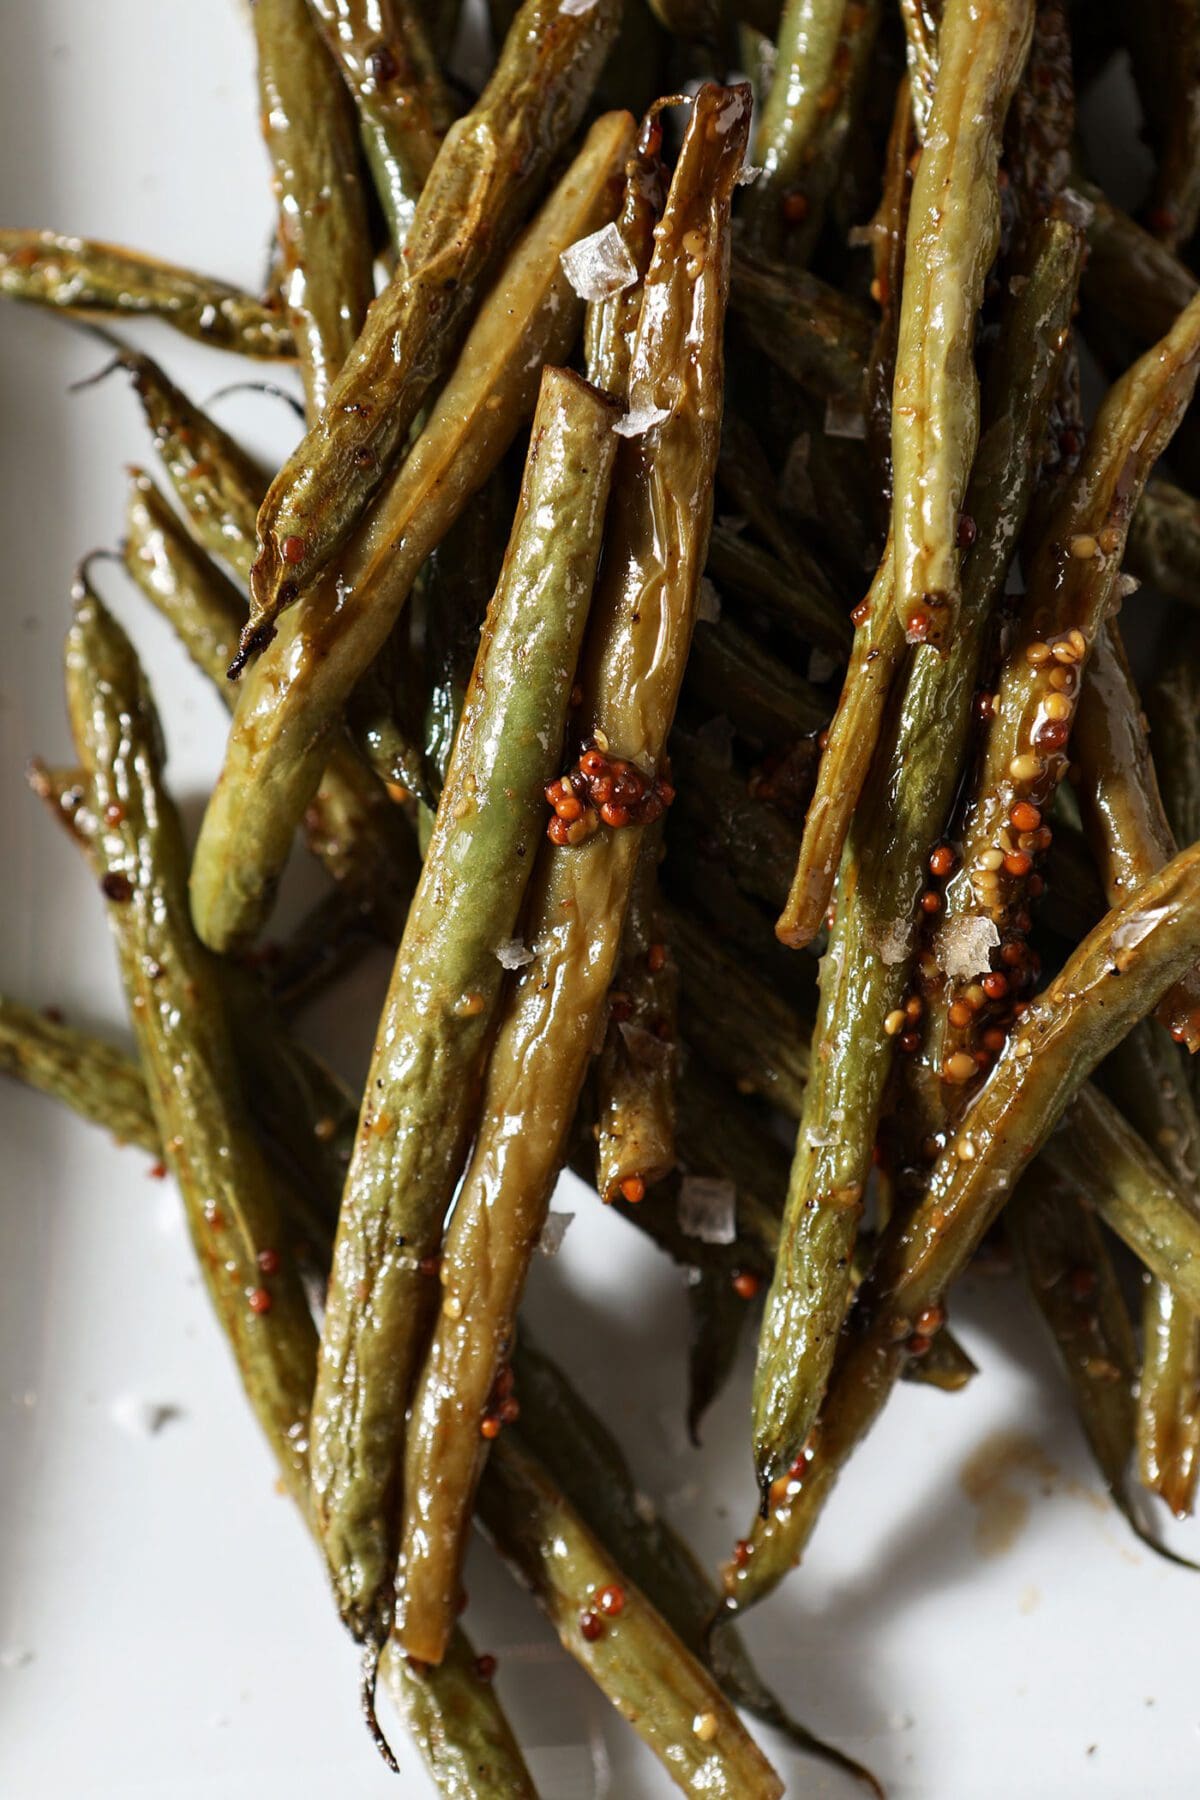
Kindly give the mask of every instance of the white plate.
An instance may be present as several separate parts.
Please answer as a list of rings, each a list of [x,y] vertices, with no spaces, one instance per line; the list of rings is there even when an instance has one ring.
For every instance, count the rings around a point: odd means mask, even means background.
[[[0,1791],[9,1799],[325,1800],[331,1792],[420,1800],[431,1791],[410,1749],[399,1783],[380,1767],[357,1719],[353,1654],[338,1629],[311,1549],[281,1498],[198,1285],[171,1188],[148,1179],[145,1159],[7,1085],[0,1092],[4,1179],[0,1209]],[[1198,1586],[1138,1547],[1100,1492],[1041,1331],[1015,1282],[975,1280],[961,1294],[955,1322],[984,1372],[962,1398],[902,1388],[838,1492],[803,1572],[747,1626],[764,1671],[801,1715],[876,1768],[894,1794],[927,1800],[1196,1794],[1200,1708],[1193,1663]],[[7,2],[0,82],[0,219],[128,241],[252,286],[260,279],[271,216],[246,20],[235,6],[139,0]],[[78,859],[22,788],[26,756],[68,754],[58,658],[74,558],[119,536],[125,462],[153,460],[132,398],[120,380],[71,398],[66,384],[97,369],[104,353],[60,320],[7,307],[0,312],[3,657],[0,666],[4,989],[126,1036],[102,910]],[[557,1263],[537,1260],[528,1308],[543,1337],[620,1430],[646,1491],[666,1502],[707,1558],[726,1552],[753,1503],[745,1428],[748,1367],[716,1410],[699,1454],[683,1442],[682,1278],[580,1189],[567,1201],[579,1214]],[[469,1573],[471,1633],[500,1659],[499,1685],[547,1800],[646,1800],[673,1790],[487,1553],[476,1550]],[[165,715],[173,783],[192,821],[220,760],[221,708],[114,568],[96,576],[145,653]],[[351,1000],[327,1004],[313,1026],[359,1072],[385,967],[380,957]],[[232,377],[229,361],[157,329],[142,339],[199,399]],[[279,404],[255,397],[225,402],[222,418],[277,456],[294,427]],[[964,1494],[962,1469],[1000,1435],[1015,1437],[1000,1500],[982,1509]],[[854,1787],[772,1744],[793,1794],[851,1795]],[[137,1402],[170,1403],[182,1416],[150,1437],[128,1427]],[[1200,1555],[1194,1527],[1176,1541]]]

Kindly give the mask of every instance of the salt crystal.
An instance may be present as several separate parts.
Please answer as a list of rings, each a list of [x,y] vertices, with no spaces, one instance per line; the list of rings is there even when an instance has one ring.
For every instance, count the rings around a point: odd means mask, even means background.
[[[613,425],[613,430],[617,435],[630,439],[641,436],[670,417],[670,409],[649,405],[633,408]]]
[[[560,260],[568,280],[578,296],[586,301],[602,301],[634,284],[638,277],[637,267],[615,224],[611,222],[598,231],[577,241],[561,253]]]
[[[719,621],[721,614],[721,600],[717,589],[714,584],[707,576],[702,576],[699,587],[697,614],[698,619],[705,622],[715,623]]]
[[[1000,945],[1000,934],[994,923],[988,918],[948,919],[938,931],[934,946],[939,965],[947,976],[953,979],[970,978],[988,971],[990,967],[990,951]]]
[[[905,961],[909,953],[909,926],[905,919],[897,918],[888,925],[878,942],[878,952],[885,965],[893,966]]]
[[[688,1175],[681,1181],[678,1199],[678,1217],[681,1230],[687,1235],[709,1244],[726,1245],[736,1240],[736,1187],[729,1179]]]
[[[1121,598],[1128,598],[1138,591],[1142,585],[1140,580],[1131,574],[1122,572],[1118,578],[1117,589]]]
[[[572,1213],[550,1211],[547,1215],[538,1243],[539,1251],[548,1256],[553,1256],[558,1254],[567,1231],[576,1215]]]
[[[1095,205],[1073,188],[1066,187],[1060,195],[1057,210],[1067,222],[1085,230],[1090,226],[1095,214]]]
[[[631,1059],[636,1064],[646,1067],[661,1067],[672,1055],[671,1045],[652,1033],[633,1023],[622,1021],[619,1026],[620,1034]]]
[[[731,721],[724,715],[720,714],[708,720],[698,728],[695,734],[696,742],[707,760],[711,761],[717,768],[728,769],[732,766],[732,750],[735,733]]]
[[[533,953],[520,938],[503,939],[496,945],[494,953],[504,970],[515,970],[530,963],[535,959]]]
[[[1132,913],[1112,930],[1111,940],[1114,951],[1130,950],[1142,942],[1161,923],[1168,918],[1171,910],[1167,906]]]
[[[764,172],[763,166],[755,166],[748,163],[744,163],[737,177],[737,186],[752,186]]]
[[[838,439],[866,439],[866,420],[862,407],[831,395],[826,402],[824,428],[825,436]]]
[[[811,439],[808,433],[802,433],[793,441],[787,453],[780,481],[780,498],[785,508],[803,517],[816,517],[818,510],[815,492],[809,468]]]

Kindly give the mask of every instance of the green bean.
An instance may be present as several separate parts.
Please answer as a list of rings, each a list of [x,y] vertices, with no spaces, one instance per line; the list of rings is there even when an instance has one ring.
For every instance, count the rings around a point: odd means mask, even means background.
[[[381,940],[373,927],[367,902],[361,896],[336,888],[317,899],[283,941],[269,944],[250,958],[280,1009],[290,1014],[330,988],[334,982],[360,961],[365,952]]]
[[[129,642],[86,586],[79,587],[67,647],[68,704],[77,747],[90,779],[101,827],[94,844],[141,1056],[147,1071],[155,1122],[184,1201],[188,1222],[213,1303],[231,1343],[252,1403],[292,1492],[302,1502],[307,1483],[307,1428],[316,1339],[300,1281],[278,1263],[282,1216],[278,1187],[264,1160],[246,1114],[216,968],[189,931],[184,880],[186,856],[179,820],[161,785],[162,750],[157,717]]]
[[[317,1056],[285,1033],[281,1021],[262,984],[250,970],[226,963],[220,967],[224,1001],[231,1020],[245,1090],[254,1096],[255,1122],[284,1157],[294,1185],[289,1192],[315,1248],[328,1236],[318,1216],[324,1201],[324,1219],[333,1219],[350,1150],[357,1110],[352,1096]],[[104,873],[95,850],[102,831],[85,774],[78,770],[50,769],[36,760],[29,770],[30,786],[91,862],[98,878]],[[313,1197],[318,1210],[303,1207],[296,1188]]]
[[[566,371],[545,370],[522,491],[505,564],[483,634],[433,833],[382,1016],[341,1213],[313,1408],[311,1464],[318,1519],[342,1613],[356,1637],[379,1646],[389,1625],[393,1545],[389,1533],[402,1423],[432,1286],[422,1263],[436,1251],[474,1123],[481,1069],[545,806],[542,790],[555,771],[597,563],[613,462],[615,405]]]
[[[708,569],[716,583],[746,601],[757,604],[774,619],[807,642],[843,660],[854,636],[848,617],[814,563],[803,569],[792,568],[722,524],[716,523],[710,537]]]
[[[809,550],[784,515],[778,486],[772,465],[755,433],[745,420],[729,412],[724,416],[717,479],[735,507],[778,560],[818,595],[836,603],[841,598],[835,593],[828,572]],[[731,535],[732,525],[718,518],[710,542],[710,562],[715,547]],[[850,634],[842,621],[843,643],[848,642]]]
[[[708,1630],[719,1598],[709,1576],[683,1540],[638,1490],[626,1459],[607,1426],[523,1329],[513,1361],[521,1407],[521,1432],[579,1514],[625,1572],[666,1619],[688,1650],[712,1669],[730,1699],[782,1733],[802,1752],[820,1757],[855,1777],[878,1795],[878,1785],[866,1769],[819,1740],[787,1715],[758,1675],[734,1627],[726,1625],[714,1640]]]
[[[1150,1281],[1145,1288],[1142,1312],[1144,1355],[1137,1405],[1137,1446],[1141,1485],[1162,1497],[1179,1517],[1191,1513],[1200,1463],[1200,1323],[1164,1282]],[[1180,1052],[1149,1024],[1138,1027],[1115,1052],[1100,1073],[1101,1084],[1144,1140],[1154,1148],[1181,1195],[1196,1212],[1200,1203],[1200,1124]]]
[[[323,41],[307,0],[256,0],[251,15],[256,39],[261,123],[273,171],[283,269],[282,287],[287,316],[298,351],[310,424],[323,413],[332,386],[355,342],[373,296],[372,255],[352,106],[335,64]]]
[[[455,1800],[536,1800],[536,1791],[506,1717],[481,1669],[482,1663],[463,1631],[453,1633],[446,1656],[437,1668],[415,1668],[393,1639],[388,1642],[380,1666],[380,1674],[417,1747],[440,1794]]]
[[[796,738],[820,730],[828,720],[829,707],[817,689],[780,658],[724,615],[715,622],[699,620],[687,671],[688,696],[710,708],[713,713],[726,715],[742,735],[755,744],[786,744]]]
[[[643,837],[625,919],[624,936],[610,1000],[609,1023],[595,1073],[597,1101],[597,1189],[602,1199],[611,1202],[619,1192],[636,1200],[675,1166],[676,1007],[678,979],[669,944],[664,941],[665,925],[658,894],[657,871],[662,852],[661,826],[650,826]]]
[[[1162,797],[1170,823],[1180,842],[1191,843],[1200,837],[1200,634],[1191,626],[1181,642],[1172,642],[1166,666],[1146,695]]]
[[[894,562],[890,537],[870,589],[855,615],[858,627],[837,708],[827,733],[789,891],[775,929],[781,942],[795,949],[808,944],[821,930],[833,891],[841,855],[880,738],[888,697],[905,651],[904,634],[893,606]]]
[[[1149,482],[1130,523],[1125,563],[1134,576],[1156,588],[1163,596],[1200,609],[1200,502],[1165,478],[1157,477]]]
[[[336,742],[303,823],[308,844],[330,873],[359,903],[377,931],[392,942],[398,942],[419,872],[416,846],[404,817],[347,741]],[[246,612],[243,598],[187,536],[154,484],[140,470],[133,469],[126,514],[125,566],[141,590],[175,629],[193,661],[213,681],[225,702],[232,705],[233,695],[224,674]]]
[[[436,806],[437,796],[425,766],[424,743],[426,688],[414,609],[407,609],[394,626],[381,651],[358,682],[346,706],[346,721],[350,734],[378,778],[392,791],[401,790],[427,813]]]
[[[409,0],[320,0],[310,0],[329,47],[353,96],[364,150],[396,252],[402,252],[415,215],[417,203],[454,109],[426,33],[422,9]]]
[[[799,834],[781,810],[755,794],[745,778],[708,756],[703,740],[676,727],[671,740],[672,767],[678,794],[670,816],[671,828],[678,826],[690,842],[727,868],[743,892],[777,909],[786,894],[799,846]]]
[[[0,229],[0,294],[81,315],[143,316],[160,318],[198,341],[258,358],[292,358],[297,352],[287,323],[259,301],[219,281],[117,246],[41,231]]]
[[[849,1267],[894,1041],[911,1053],[913,1025],[903,1012],[912,956],[913,922],[931,850],[948,819],[965,750],[981,648],[1028,507],[1045,420],[1055,388],[1078,277],[1082,243],[1073,227],[1055,223],[1040,229],[1029,281],[1013,299],[988,383],[986,428],[969,494],[978,533],[967,564],[959,627],[945,657],[927,645],[913,649],[899,714],[881,749],[864,805],[851,819],[841,855],[834,924],[821,970],[821,1000],[813,1040],[823,1048],[804,1098],[781,1248],[760,1345],[755,1392],[756,1453],[770,1480],[792,1464],[820,1404],[849,1297]]]
[[[1194,1510],[1200,1437],[1200,1334],[1195,1313],[1180,1305],[1170,1287],[1155,1280],[1146,1289],[1142,1314],[1144,1351],[1138,1405],[1138,1473],[1143,1486],[1161,1496],[1177,1517],[1188,1517]]]
[[[484,1445],[479,1426],[509,1346],[516,1305],[562,1157],[614,968],[643,827],[631,822],[543,852],[525,925],[536,959],[515,986],[492,1047],[477,1139],[444,1246],[442,1306],[415,1398],[406,1453],[401,1636],[412,1654],[435,1661],[454,1610],[464,1529]],[[649,270],[629,381],[630,413],[659,420],[625,442],[618,466],[601,577],[584,661],[582,741],[603,742],[640,774],[647,800],[661,802],[657,783],[697,607],[711,513],[723,374],[721,348],[731,199],[749,128],[749,89],[704,86],[695,98]],[[517,1116],[524,1121],[518,1138],[509,1129]]]
[[[1104,1224],[1120,1238],[1155,1278],[1165,1284],[1193,1311],[1200,1310],[1200,1222],[1157,1156],[1114,1104],[1091,1082],[1082,1087],[1062,1129],[1046,1144],[1042,1159],[1059,1178],[1087,1196]]]
[[[981,1091],[931,1172],[925,1194],[912,1217],[896,1216],[885,1232],[873,1272],[861,1292],[820,1413],[820,1429],[778,1465],[780,1487],[766,1486],[771,1505],[725,1570],[726,1606],[737,1612],[763,1596],[797,1563],[837,1476],[884,1406],[916,1334],[927,1335],[938,1327],[945,1291],[961,1273],[1018,1180],[1073,1097],[1078,1096],[1069,1139],[1085,1161],[1087,1190],[1107,1224],[1192,1305],[1200,1291],[1200,1229],[1143,1143],[1085,1078],[1190,963],[1200,944],[1200,847],[1182,853],[1095,928],[1072,955],[1048,990],[1029,1005]],[[1042,1153],[1053,1168],[1065,1134],[1058,1134]]]
[[[1121,556],[1131,515],[1152,466],[1169,441],[1193,393],[1200,362],[1200,303],[1198,299],[1181,315],[1166,337],[1110,389],[1093,425],[1082,462],[1068,486],[1032,562],[1019,624],[999,672],[975,787],[962,826],[962,867],[946,887],[947,926],[960,936],[964,928],[997,947],[1020,981],[1030,979],[1019,927],[1037,854],[1047,841],[1039,820],[1067,766],[1071,729],[1093,643],[1118,593]],[[959,1036],[949,1031],[940,1065],[952,1084],[971,1083],[976,1073],[965,1066],[979,1032],[995,1016],[982,1006]],[[962,997],[962,981],[952,987],[956,1000]]]
[[[160,1142],[140,1069],[124,1052],[43,1012],[36,1012],[7,997],[0,996],[0,1070],[38,1091],[62,1100],[71,1109],[110,1132],[118,1143],[130,1143],[158,1155]]]
[[[1129,44],[1134,78],[1142,108],[1143,129],[1155,153],[1155,164],[1146,217],[1152,230],[1169,248],[1176,249],[1191,239],[1200,218],[1200,14],[1192,0],[1148,0],[1128,15]]]
[[[427,690],[424,751],[427,777],[435,795],[440,795],[487,605],[496,585],[512,512],[512,500],[502,471],[496,472],[431,556],[422,574],[425,617],[425,683]]]
[[[478,294],[536,196],[547,171],[579,122],[620,17],[619,0],[599,0],[584,13],[564,14],[557,0],[524,0],[490,81],[473,110],[449,129],[428,176],[397,272],[375,305],[323,415],[285,464],[263,502],[258,524],[260,546],[251,581],[251,616],[244,645],[252,650],[267,641],[279,612],[331,564],[388,476],[407,432],[430,390],[447,373]]]
[[[541,362],[565,360],[576,337],[581,307],[558,262],[561,251],[612,216],[617,181],[632,139],[632,120],[611,114],[594,124],[582,150],[504,265],[416,446],[379,500],[336,576],[317,586],[283,619],[278,637],[259,658],[243,685],[222,773],[202,826],[191,879],[193,911],[201,938],[222,949],[250,939],[266,915],[297,824],[320,780],[330,738],[345,702],[387,638],[422,564],[498,463],[535,400]]]
[[[978,439],[979,397],[974,365],[974,338],[985,279],[1000,240],[998,162],[1005,119],[1030,46],[1034,8],[1031,0],[946,0],[937,37],[938,75],[921,158],[914,181],[907,238],[892,413],[894,602],[908,640],[942,645],[952,638],[961,604],[959,553],[960,515]]]
[[[589,379],[621,401],[627,400],[631,364],[641,311],[644,280],[652,258],[655,228],[661,217],[667,189],[666,172],[654,146],[661,133],[656,109],[642,124],[636,146],[625,165],[623,195],[615,226],[629,261],[637,273],[636,279],[615,293],[588,305],[584,329],[584,356]]]
[[[881,311],[868,356],[865,399],[866,439],[879,478],[879,509],[890,524],[893,487],[891,445],[892,403],[908,223],[918,143],[912,96],[912,77],[906,72],[897,87],[885,157],[880,200],[870,224],[874,277],[871,291]]]
[[[1087,226],[1090,253],[1083,286],[1085,311],[1096,306],[1131,333],[1137,343],[1146,345],[1166,336],[1179,313],[1185,309],[1197,291],[1196,278],[1166,246],[1111,203],[1104,193],[1090,183],[1080,182],[1079,190],[1093,212]]]
[[[1082,690],[1073,750],[1079,775],[1076,791],[1096,866],[1101,875],[1109,904],[1115,905],[1174,854],[1178,846],[1165,815],[1150,750],[1146,722],[1115,619],[1110,619],[1099,631]],[[1200,1018],[1200,974],[1193,973],[1166,997],[1159,1012],[1163,1023],[1183,1042],[1200,1032],[1188,1022]]]
[[[1032,1296],[1056,1343],[1085,1435],[1112,1498],[1138,1536],[1157,1549],[1134,1513],[1126,1487],[1136,1428],[1134,1390],[1138,1370],[1136,1346],[1128,1311],[1102,1232],[1084,1203],[1037,1163],[1028,1172],[1006,1216],[1008,1232],[1017,1249]]]
[[[869,322],[861,307],[808,273],[741,251],[734,257],[730,304],[748,338],[774,363],[803,388],[821,398],[861,405],[864,373],[870,338]]]
[[[808,1027],[788,1001],[715,942],[711,933],[682,911],[670,907],[667,914],[668,937],[680,968],[679,1013],[684,1036],[743,1093],[759,1092],[791,1117],[799,1117],[810,1072]]]
[[[688,1310],[687,1374],[687,1423],[690,1440],[698,1446],[701,1441],[700,1426],[705,1415],[724,1389],[734,1369],[746,1322],[747,1306],[725,1273],[698,1269],[691,1274],[686,1291]]]
[[[947,1392],[958,1392],[965,1388],[978,1372],[977,1366],[949,1331],[944,1326],[931,1341],[928,1349],[905,1364],[901,1371],[901,1378]]]
[[[245,586],[254,554],[256,512],[268,482],[264,472],[223,429],[172,383],[158,364],[144,354],[122,348],[108,368],[121,367],[130,374],[160,459],[194,535],[203,548]]]
[[[873,44],[879,20],[879,6],[868,0],[787,0],[779,24],[775,75],[762,111],[754,152],[763,169],[748,197],[746,223],[752,247],[774,255],[795,250],[795,238],[811,246],[836,171],[851,115],[852,101]]]
[[[938,24],[937,13],[927,0],[899,0],[899,8],[905,32],[907,57],[911,83],[911,104],[915,129],[919,144],[924,143],[934,102],[938,73]]]
[[[1036,223],[1053,213],[1063,212],[1063,197],[1071,176],[1071,156],[1076,130],[1076,118],[1071,29],[1065,0],[1038,0],[1029,57],[1012,102],[1004,151],[1017,215],[1017,252],[1023,250]]]
[[[783,1785],[745,1730],[720,1688],[608,1553],[548,1475],[514,1435],[494,1447],[479,1493],[480,1513],[486,1529],[554,1625],[565,1648],[593,1676],[684,1793],[744,1800],[783,1795]]]

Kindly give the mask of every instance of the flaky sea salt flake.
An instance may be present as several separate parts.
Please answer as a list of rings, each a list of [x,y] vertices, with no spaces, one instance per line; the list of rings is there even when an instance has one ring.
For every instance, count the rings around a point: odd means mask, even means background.
[[[539,1250],[546,1256],[554,1256],[558,1254],[567,1231],[576,1216],[574,1213],[550,1211],[547,1215],[538,1243]]]
[[[953,979],[969,979],[990,969],[990,952],[1000,945],[1000,934],[994,923],[988,918],[966,918],[947,920],[937,934],[934,946],[939,965],[947,976]]]
[[[496,946],[494,953],[504,970],[516,970],[534,961],[534,954],[520,938],[513,937],[501,940]]]
[[[613,429],[617,435],[630,439],[644,435],[649,430],[665,421],[670,415],[669,409],[650,405],[632,409],[614,424]]]
[[[602,301],[622,291],[637,281],[637,267],[615,224],[610,222],[598,231],[577,241],[561,253],[560,261],[569,282],[579,296],[586,301]]]
[[[734,1183],[728,1179],[688,1175],[681,1181],[678,1199],[678,1221],[683,1233],[708,1244],[725,1245],[733,1243],[736,1237],[736,1191]]]

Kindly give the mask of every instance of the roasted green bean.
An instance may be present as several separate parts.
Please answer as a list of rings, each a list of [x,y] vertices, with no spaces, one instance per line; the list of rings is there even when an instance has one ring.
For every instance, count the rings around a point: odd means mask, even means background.
[[[83,583],[78,589],[66,653],[68,704],[77,748],[92,785],[100,828],[93,846],[118,948],[132,1020],[148,1082],[156,1126],[183,1198],[188,1223],[213,1303],[234,1350],[247,1392],[293,1494],[303,1506],[307,1487],[307,1430],[316,1339],[300,1280],[279,1262],[283,1210],[276,1176],[268,1169],[246,1113],[216,967],[191,933],[186,904],[184,843],[178,817],[161,784],[162,750],[157,717],[129,641]]]
[[[529,1587],[557,1630],[564,1647],[592,1674],[685,1794],[747,1800],[783,1795],[783,1784],[745,1730],[718,1685],[609,1554],[515,1434],[494,1447],[479,1493],[480,1516],[505,1557]]]
[[[733,261],[730,306],[750,340],[799,385],[819,397],[860,407],[871,326],[865,312],[852,301],[807,272],[784,267],[777,262],[740,251]]]
[[[466,1519],[487,1440],[480,1435],[493,1386],[510,1349],[517,1302],[562,1158],[617,956],[642,831],[619,801],[610,819],[583,841],[544,847],[525,926],[536,960],[517,982],[492,1049],[482,1107],[482,1124],[446,1239],[441,1310],[415,1398],[406,1454],[401,1635],[412,1654],[437,1660],[453,1615]],[[696,95],[648,273],[629,381],[629,421],[646,425],[625,440],[616,478],[602,572],[584,664],[581,736],[593,746],[580,761],[604,779],[608,749],[618,754],[632,808],[664,805],[660,771],[699,598],[720,429],[721,336],[727,279],[729,211],[749,127],[749,89],[705,86]]]
[[[40,1092],[63,1101],[71,1109],[110,1132],[119,1143],[131,1143],[157,1156],[161,1142],[148,1099],[144,1078],[136,1063],[118,1048],[67,1025],[45,1012],[36,1012],[7,997],[0,997],[0,1070]]]
[[[423,10],[411,0],[309,0],[355,101],[363,146],[396,252],[402,252],[413,222],[418,199],[455,110],[426,34]]]
[[[404,1412],[433,1289],[425,1261],[435,1254],[474,1124],[481,1066],[506,970],[533,959],[514,934],[544,812],[543,790],[559,764],[570,693],[597,566],[614,454],[616,406],[567,371],[545,370],[522,492],[506,560],[483,634],[431,840],[381,1018],[339,1224],[313,1411],[311,1463],[318,1522],[343,1615],[356,1636],[380,1647],[391,1615],[394,1494]]]
[[[1077,778],[1075,788],[1092,851],[1110,905],[1117,905],[1149,874],[1161,867],[1178,849],[1161,801],[1144,717],[1116,620],[1111,618],[1098,634],[1083,685],[1074,744]],[[1200,974],[1193,973],[1166,997],[1159,1012],[1163,1022],[1178,1039],[1189,1040],[1191,1016],[1200,1017]]]
[[[609,1023],[595,1073],[597,1104],[597,1190],[610,1203],[619,1192],[635,1202],[675,1166],[675,1088],[678,1058],[676,1013],[678,977],[658,896],[658,865],[662,854],[661,829],[653,825],[644,835],[625,920],[624,937],[610,1001]]]
[[[427,395],[448,369],[479,290],[535,199],[546,172],[577,126],[620,18],[619,0],[597,0],[583,12],[563,13],[558,0],[526,0],[506,40],[498,66],[474,109],[449,129],[428,176],[396,274],[372,311],[343,374],[331,390],[328,409],[284,466],[264,498],[258,524],[260,546],[251,581],[251,614],[244,645],[253,651],[268,640],[279,612],[331,564],[389,473],[409,427]]]
[[[257,46],[261,125],[272,166],[277,206],[284,304],[300,361],[310,423],[323,413],[332,385],[355,342],[373,296],[371,248],[351,102],[306,0],[257,0],[251,12]]]
[[[1192,1512],[1200,1461],[1200,1323],[1166,1283],[1154,1279],[1146,1285],[1142,1309],[1143,1361],[1137,1399],[1137,1444],[1139,1480],[1147,1490],[1160,1495],[1179,1517]],[[1149,1024],[1142,1024],[1119,1046],[1100,1073],[1100,1083],[1163,1163],[1181,1195],[1195,1210],[1200,1210],[1200,1125],[1182,1052]]]
[[[408,823],[348,741],[336,741],[303,823],[308,844],[379,934],[396,943],[400,936],[419,872],[416,844]],[[126,513],[125,564],[138,586],[175,629],[193,661],[210,678],[229,705],[234,698],[224,673],[246,613],[243,597],[191,541],[148,476],[133,469]]]
[[[763,169],[750,193],[745,215],[752,245],[772,255],[795,250],[795,239],[810,245],[837,168],[842,144],[849,128],[854,96],[872,48],[881,10],[876,0],[786,0],[778,30],[775,73],[762,113],[753,150]]]
[[[861,1292],[822,1407],[819,1432],[779,1456],[763,1489],[768,1509],[726,1570],[727,1604],[736,1611],[762,1597],[798,1559],[839,1472],[881,1411],[916,1337],[932,1335],[942,1323],[946,1290],[964,1268],[1024,1170],[1077,1094],[1072,1147],[1095,1162],[1096,1184],[1088,1189],[1107,1223],[1191,1304],[1200,1290],[1200,1229],[1145,1146],[1086,1080],[1090,1073],[1195,958],[1200,940],[1200,846],[1181,853],[1090,933],[1045,992],[1029,1005],[979,1094],[935,1164],[923,1197],[912,1216],[897,1215],[883,1236],[874,1270]],[[1053,1167],[1061,1140],[1052,1138],[1044,1154]]]
[[[259,301],[219,281],[117,246],[41,231],[0,229],[0,294],[82,315],[143,316],[160,318],[198,341],[255,358],[292,358],[297,351],[287,322]]]
[[[960,521],[979,430],[979,397],[973,357],[974,337],[985,279],[999,242],[998,162],[1005,119],[1030,46],[1034,9],[1032,0],[946,0],[937,34],[938,75],[911,199],[892,411],[894,604],[908,641],[943,645],[952,639],[961,602]]]
[[[1033,978],[1024,939],[1028,923],[1026,899],[1051,830],[1041,818],[1067,767],[1071,732],[1087,665],[1100,629],[1119,591],[1121,558],[1130,517],[1150,470],[1171,437],[1194,391],[1200,356],[1200,299],[1185,309],[1163,341],[1139,360],[1109,391],[1092,427],[1082,462],[1067,487],[1030,567],[1028,590],[1019,622],[988,704],[988,726],[975,788],[962,825],[962,866],[946,887],[946,929],[961,937],[965,928],[982,951],[997,948],[1005,965],[1003,1007]],[[961,977],[952,984],[952,1006],[965,1006],[969,1017],[952,1019],[939,1055],[941,1079],[960,1090],[977,1079],[978,1065],[967,1068],[984,1030],[995,1028],[994,1006],[966,1001]],[[1200,1039],[1200,1021],[1179,1020],[1186,1042]]]
[[[1150,584],[1166,597],[1183,603],[1192,608],[1200,608],[1200,502],[1165,478],[1157,477],[1149,482],[1133,516],[1127,541],[1126,564],[1135,577]]]
[[[1013,300],[987,392],[988,420],[969,493],[978,534],[966,567],[962,616],[946,657],[927,645],[910,652],[911,663],[899,712],[865,805],[850,822],[842,852],[834,923],[821,969],[821,1001],[813,1040],[823,1048],[803,1102],[782,1244],[760,1344],[756,1386],[756,1453],[770,1480],[793,1461],[819,1406],[849,1298],[849,1267],[886,1079],[895,1046],[910,1055],[919,1042],[920,998],[905,992],[912,964],[914,921],[938,837],[947,823],[967,736],[981,647],[1028,507],[1039,445],[1056,383],[1079,272],[1081,244],[1074,227],[1052,223],[1042,228],[1030,279]]]
[[[223,770],[202,825],[192,876],[192,904],[199,934],[216,948],[227,948],[252,938],[268,911],[297,825],[320,780],[341,708],[387,638],[421,565],[498,463],[535,400],[541,363],[566,359],[576,336],[581,306],[558,262],[561,251],[612,216],[620,174],[632,140],[632,121],[617,113],[596,122],[577,158],[507,260],[414,449],[378,502],[337,575],[316,587],[283,619],[278,637],[259,658],[243,684]]]

